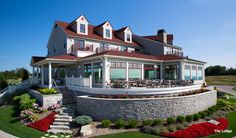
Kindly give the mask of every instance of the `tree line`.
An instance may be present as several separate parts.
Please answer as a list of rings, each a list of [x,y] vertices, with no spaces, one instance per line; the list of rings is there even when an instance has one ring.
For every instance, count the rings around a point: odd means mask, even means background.
[[[5,88],[8,87],[9,84],[8,84],[7,80],[12,79],[16,79],[21,78],[22,80],[23,81],[28,79],[30,74],[28,70],[24,68],[18,68],[14,70],[1,71],[0,74],[0,90]]]
[[[236,68],[231,68],[233,67],[229,68],[224,67],[226,66],[214,65],[216,66],[210,66],[205,69],[205,75],[208,76],[224,75],[236,75]]]

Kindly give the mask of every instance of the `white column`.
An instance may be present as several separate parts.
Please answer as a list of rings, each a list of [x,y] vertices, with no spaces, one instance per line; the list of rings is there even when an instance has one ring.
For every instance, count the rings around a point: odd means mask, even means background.
[[[39,81],[39,69],[40,68],[36,67],[36,82],[38,85]]]
[[[41,85],[44,85],[44,69],[42,64],[41,66],[41,71],[40,69],[41,73]]]
[[[102,73],[103,77],[103,88],[106,88],[107,84],[107,75],[108,77],[107,73],[108,75],[107,68],[108,62],[107,61],[107,57],[104,57],[103,62],[103,75]]]
[[[33,66],[32,79],[33,84],[35,83],[34,79],[35,81],[34,73],[35,75],[35,67]]]
[[[48,75],[49,79],[49,88],[52,88],[52,71],[51,62],[49,62],[49,68],[48,66],[49,70],[49,77]]]
[[[181,68],[181,80],[185,80],[184,79],[185,65],[184,62],[181,62],[180,66],[181,64],[180,70]]]
[[[126,81],[129,81],[129,62],[126,62],[126,71],[125,69],[126,77]]]
[[[160,63],[160,80],[163,80],[163,63]]]
[[[142,73],[141,71],[142,75],[141,73],[141,79],[144,80],[144,64],[141,64],[141,69]]]

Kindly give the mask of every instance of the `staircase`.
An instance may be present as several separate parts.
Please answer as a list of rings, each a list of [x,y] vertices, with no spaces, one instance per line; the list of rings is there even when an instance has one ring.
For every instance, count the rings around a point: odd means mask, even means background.
[[[70,129],[70,122],[72,122],[72,116],[74,116],[75,109],[74,105],[68,105],[64,107],[56,110],[58,113],[59,114],[55,115],[55,119],[52,125],[50,125],[50,129],[47,132],[55,134],[61,133],[59,134],[72,134],[72,131]]]
[[[63,94],[63,102],[62,100],[63,105],[74,104],[76,104],[77,100],[77,96],[75,92],[71,90],[70,90],[66,87],[60,89],[62,94]]]

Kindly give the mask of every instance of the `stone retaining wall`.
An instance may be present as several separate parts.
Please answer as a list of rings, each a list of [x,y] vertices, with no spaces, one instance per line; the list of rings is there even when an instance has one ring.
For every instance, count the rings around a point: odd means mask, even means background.
[[[217,94],[215,90],[207,92],[193,95],[185,96],[174,97],[156,98],[151,98],[119,99],[115,99],[97,98],[85,96],[77,96],[77,112],[80,114],[89,115],[95,120],[99,120],[106,119],[115,120],[119,118],[123,118],[127,120],[132,118],[140,120],[152,119],[161,118],[166,118],[181,115],[186,115],[196,113],[204,110],[211,106],[215,105],[217,101]]]
[[[56,94],[44,95],[35,90],[31,90],[33,89],[29,90],[29,94],[36,99],[37,99],[37,101],[41,104],[39,105],[45,106],[49,106],[53,104],[57,104],[58,102],[62,102],[62,94]]]

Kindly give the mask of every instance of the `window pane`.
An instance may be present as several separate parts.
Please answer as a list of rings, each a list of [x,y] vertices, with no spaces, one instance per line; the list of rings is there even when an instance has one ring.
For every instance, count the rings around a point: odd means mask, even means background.
[[[203,76],[202,71],[202,67],[199,66],[198,69],[197,73],[198,79],[198,80],[202,80],[203,78],[202,74]]]
[[[129,79],[141,79],[141,70],[139,69],[129,69]]]
[[[121,68],[111,68],[110,71],[111,76],[110,76],[112,81],[112,79],[121,79],[123,80],[126,79],[126,75],[125,71],[126,73],[125,69]]]
[[[105,32],[106,37],[110,38],[110,30],[108,29],[106,29]]]
[[[192,73],[192,78],[193,80],[197,80],[197,66],[192,66],[192,71],[191,75]]]
[[[130,41],[130,34],[127,34],[126,37],[126,41]]]
[[[85,24],[80,24],[80,31],[81,33],[85,33]]]
[[[189,65],[185,65],[184,76],[185,81],[186,80],[190,80],[191,79],[190,72],[191,66]]]

